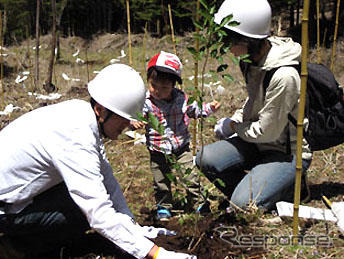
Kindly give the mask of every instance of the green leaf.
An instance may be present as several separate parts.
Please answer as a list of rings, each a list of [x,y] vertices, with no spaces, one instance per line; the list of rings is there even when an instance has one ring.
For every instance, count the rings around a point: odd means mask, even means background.
[[[212,16],[209,12],[201,9],[199,11],[200,17],[202,17],[204,19],[208,22],[210,19],[211,21]]]
[[[231,75],[227,74],[222,75],[222,77],[228,82],[233,82],[234,80],[234,79]]]
[[[217,32],[219,37],[224,37],[228,35],[225,31],[220,28]]]
[[[223,187],[226,187],[225,183],[220,179],[218,178],[216,178],[214,182],[214,183],[218,182],[219,185]]]
[[[216,123],[217,122],[216,118],[212,117],[208,117],[207,120],[209,123]]]
[[[244,54],[240,56],[240,59],[245,59],[249,57],[251,55],[247,54]]]
[[[236,26],[240,25],[240,23],[236,21],[232,21],[227,24],[227,25],[232,27],[236,27]]]
[[[201,96],[201,92],[198,88],[197,90],[196,88],[194,96],[199,97]]]
[[[199,55],[202,56],[204,55],[206,51],[206,47],[204,46],[202,46],[199,50]]]
[[[245,54],[240,56],[240,60],[242,60],[244,62],[248,63],[252,63],[252,62],[249,58],[250,55],[249,54]]]
[[[217,72],[219,73],[225,71],[228,67],[228,65],[227,64],[223,64],[221,65],[217,68]]]
[[[150,123],[154,130],[158,130],[159,122],[157,118],[155,117],[153,113],[149,112],[148,114],[148,118]]]
[[[203,35],[196,33],[194,33],[194,38],[200,40],[204,40],[204,39]]]
[[[185,171],[184,175],[187,176],[188,176],[192,173],[192,169],[191,168],[187,168]]]
[[[240,61],[240,59],[239,58],[235,56],[231,56],[232,61],[235,65],[239,65]]]
[[[195,97],[191,96],[192,97],[189,97],[187,104],[188,105],[192,104],[195,100]]]
[[[219,63],[223,63],[223,57],[221,56],[220,56],[216,57],[216,58]]]
[[[187,91],[193,92],[195,89],[195,87],[188,87],[184,89]]]
[[[198,106],[201,110],[202,108],[202,100],[200,100],[196,103],[198,103]],[[201,98],[200,97],[200,99],[201,99]]]
[[[215,49],[211,51],[210,55],[212,58],[216,58],[218,50],[217,52],[217,49]]]
[[[139,120],[139,121],[148,122],[148,121],[141,112],[137,112],[136,114]]]
[[[223,27],[229,23],[233,17],[233,15],[231,14],[227,16],[228,17],[223,18],[221,23],[220,26],[221,27]]]
[[[243,62],[247,63],[251,63],[253,62],[249,59],[244,59]]]
[[[199,0],[199,1],[206,10],[210,9],[209,8],[205,0]]]
[[[163,136],[165,131],[165,127],[161,124],[159,124],[158,129],[158,133],[162,136]]]
[[[222,55],[223,55],[229,52],[230,48],[230,46],[226,45],[222,45],[220,49],[221,56]]]
[[[209,12],[213,17],[214,12],[215,14],[216,6],[212,6],[209,11]]]
[[[197,52],[195,48],[193,47],[187,47],[187,49],[192,55],[197,56],[198,53]]]
[[[200,22],[196,21],[194,21],[194,23],[195,27],[200,28],[198,29],[203,30],[203,26]]]
[[[220,80],[219,79],[218,75],[216,75],[218,74],[214,75],[213,79],[216,81]]]
[[[175,183],[176,181],[176,177],[171,173],[167,173],[166,175],[167,177],[170,181],[171,182]]]

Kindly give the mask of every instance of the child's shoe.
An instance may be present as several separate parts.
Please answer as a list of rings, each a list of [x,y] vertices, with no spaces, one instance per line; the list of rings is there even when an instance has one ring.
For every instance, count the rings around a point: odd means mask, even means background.
[[[171,219],[171,214],[169,210],[169,209],[166,208],[160,205],[156,206],[158,207],[157,212],[156,219],[162,221],[168,221],[170,217]]]
[[[210,208],[210,204],[209,201],[207,201],[203,203],[196,209],[196,213],[203,214],[207,214],[211,212]]]

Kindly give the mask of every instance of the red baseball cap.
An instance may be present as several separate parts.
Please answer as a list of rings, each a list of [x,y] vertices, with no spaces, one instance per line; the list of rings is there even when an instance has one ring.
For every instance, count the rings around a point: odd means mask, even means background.
[[[182,64],[180,60],[176,55],[162,51],[160,53],[152,57],[148,63],[147,72],[150,68],[154,67],[159,71],[172,74],[176,76],[179,83],[182,84],[181,73],[182,68]]]

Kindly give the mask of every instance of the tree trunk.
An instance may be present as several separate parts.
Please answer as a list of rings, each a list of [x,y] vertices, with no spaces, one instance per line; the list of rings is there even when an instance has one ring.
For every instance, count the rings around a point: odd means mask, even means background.
[[[112,7],[113,9],[112,3],[109,3],[108,6],[108,15],[107,26],[107,30],[110,34],[112,31]]]
[[[67,4],[68,0],[62,0],[61,4],[60,2],[60,7],[56,15],[57,16],[56,21],[56,45],[57,51],[56,56],[56,60],[59,60],[60,58],[61,53],[60,52],[60,40],[61,22],[61,17],[62,19],[63,12]]]
[[[296,22],[296,26],[299,25],[300,13],[300,0],[298,0],[297,3],[297,13]]]
[[[3,29],[2,27],[3,40],[2,44],[5,45],[5,36],[7,32],[7,24],[8,20],[7,11],[5,8],[3,15]]]
[[[290,22],[290,28],[293,27],[294,27],[295,23],[295,19],[294,15],[295,13],[294,4],[291,4],[289,8],[290,8],[289,10],[290,14],[288,15],[290,15],[290,19],[289,24]]]
[[[52,77],[54,66],[55,55],[56,39],[56,0],[51,0],[52,14],[53,18],[52,25],[52,31],[51,50],[51,54],[48,69],[48,76],[47,80],[44,85],[44,90],[48,93],[50,93],[57,89],[56,88],[52,83]]]
[[[40,9],[40,0],[37,0],[36,3],[36,49],[35,68],[35,80],[34,89],[32,90],[36,91],[38,89],[39,73],[39,50],[40,38],[39,40],[40,34],[40,30],[39,19]]]

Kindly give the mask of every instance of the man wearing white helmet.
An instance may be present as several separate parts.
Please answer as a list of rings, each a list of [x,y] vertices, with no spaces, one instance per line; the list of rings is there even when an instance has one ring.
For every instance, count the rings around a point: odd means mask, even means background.
[[[72,247],[80,241],[91,252],[106,253],[110,254],[125,251],[135,258],[196,258],[185,254],[171,252],[157,246],[144,236],[152,237],[151,232],[157,229],[142,227],[135,223],[106,156],[102,137],[116,139],[123,129],[129,125],[129,120],[135,119],[136,112],[141,111],[145,97],[145,87],[140,75],[131,67],[121,64],[114,64],[105,68],[87,85],[91,98],[91,104],[82,100],[71,100],[37,109],[23,115],[0,131],[0,255],[5,254],[3,243],[7,244],[12,241],[14,247],[28,258],[60,258],[60,247]],[[95,230],[96,234],[84,234],[89,229]]]
[[[246,82],[248,97],[242,108],[236,111],[232,117],[219,120],[214,130],[216,134],[221,140],[204,147],[202,157],[200,151],[197,156],[197,163],[208,178],[214,182],[218,177],[224,181],[225,186],[218,184],[218,188],[230,198],[231,202],[242,208],[247,207],[251,201],[260,208],[271,210],[277,201],[286,198],[286,193],[292,189],[295,177],[296,129],[288,120],[288,113],[297,119],[298,104],[300,89],[300,77],[297,70],[294,66],[299,64],[301,57],[301,46],[290,38],[274,37],[270,36],[271,8],[267,0],[225,0],[215,15],[215,22],[220,25],[224,18],[232,14],[233,20],[238,22],[239,26],[224,25],[227,35],[223,41],[231,46],[231,52],[237,56],[248,54],[252,63],[241,62],[240,66]],[[303,148],[303,168],[304,174],[310,165],[312,155],[306,142]],[[269,71],[275,71],[269,81],[264,77]]]

